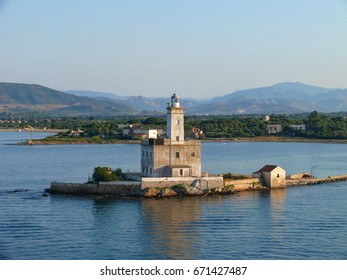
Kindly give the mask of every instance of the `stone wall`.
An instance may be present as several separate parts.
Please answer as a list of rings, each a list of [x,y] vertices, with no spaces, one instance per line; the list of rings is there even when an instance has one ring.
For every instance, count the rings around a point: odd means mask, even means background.
[[[199,178],[193,177],[162,177],[152,178],[142,178],[142,189],[151,188],[169,188],[179,184],[199,187],[200,189],[204,189],[223,188],[224,184],[223,177],[203,177]]]
[[[251,189],[256,189],[262,187],[259,178],[254,178],[250,179],[242,179],[238,180],[228,179],[224,179],[224,185],[225,187],[229,186],[233,186],[233,190],[236,191],[243,191]]]
[[[52,182],[49,191],[50,193],[73,194],[78,194],[99,195],[114,195],[125,196],[130,195],[130,196],[139,194],[141,191],[141,182],[134,182],[120,181],[118,182],[101,182],[98,184],[89,184],[67,183],[58,183]]]
[[[139,181],[139,183],[142,179],[141,173],[129,172],[123,173],[124,176],[126,181]]]

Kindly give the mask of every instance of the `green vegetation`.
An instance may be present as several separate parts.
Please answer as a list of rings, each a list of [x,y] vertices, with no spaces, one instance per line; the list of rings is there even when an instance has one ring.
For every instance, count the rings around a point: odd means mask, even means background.
[[[93,172],[92,179],[93,180],[89,180],[90,182],[97,183],[103,181],[117,181],[121,180],[122,176],[122,169],[118,168],[118,169],[113,170],[109,167],[95,167]]]
[[[280,137],[295,139],[326,139],[347,140],[347,113],[333,113],[325,114],[315,111],[311,113],[288,115],[270,115],[270,121],[264,121],[261,115],[231,116],[187,116],[185,119],[185,128],[187,137],[193,137],[191,132],[193,128],[199,128],[203,133],[199,138],[214,139],[225,139],[260,138],[266,141],[266,139],[274,141]],[[51,137],[44,140],[47,144],[54,143],[116,143],[120,141],[135,140],[141,140],[141,137],[135,136],[123,135],[123,130],[131,125],[134,127],[144,129],[148,128],[165,130],[166,116],[149,117],[145,116],[97,118],[99,117],[59,117],[35,116],[28,114],[12,114],[4,112],[0,114],[0,128],[10,128],[23,130],[29,127],[36,129],[65,129],[69,131]],[[275,134],[270,134],[267,130],[267,125],[281,125],[282,131]],[[302,124],[306,125],[306,130],[297,130],[290,127],[290,125],[301,125]],[[77,134],[72,132],[81,131]]]
[[[281,125],[283,130],[279,133],[271,134],[271,136],[292,137],[297,137],[313,139],[347,139],[347,113],[333,113],[325,114],[315,111],[309,114],[281,115],[270,115],[270,121],[266,122],[263,120],[261,116],[227,116],[221,117],[217,116],[199,117],[188,117],[186,121],[187,128],[197,127],[203,131],[206,138],[239,138],[246,137],[250,138],[255,137],[269,137],[270,135],[267,131],[267,126],[272,124]],[[296,130],[290,127],[290,125],[299,125],[303,123],[306,127],[306,130]]]

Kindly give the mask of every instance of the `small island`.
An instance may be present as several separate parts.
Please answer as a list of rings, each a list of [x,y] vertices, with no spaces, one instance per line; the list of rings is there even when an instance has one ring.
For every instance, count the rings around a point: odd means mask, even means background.
[[[278,165],[266,165],[249,175],[221,174],[214,175],[201,171],[201,141],[196,139],[186,139],[184,135],[184,110],[180,102],[180,97],[174,94],[167,106],[167,132],[160,135],[154,133],[149,135],[147,139],[141,140],[141,171],[137,173],[123,173],[120,168],[114,170],[108,167],[96,167],[92,176],[87,183],[78,184],[52,182],[49,193],[74,194],[106,195],[145,197],[165,197],[222,194],[230,194],[241,191],[252,190],[261,190],[277,188],[284,188],[288,186],[316,184],[347,180],[347,175],[332,176],[328,178],[317,179],[306,173],[292,175],[287,177],[285,170]]]

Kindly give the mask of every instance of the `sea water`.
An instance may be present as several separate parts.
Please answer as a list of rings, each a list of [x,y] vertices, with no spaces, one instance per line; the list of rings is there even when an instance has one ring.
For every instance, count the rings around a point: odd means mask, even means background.
[[[41,196],[52,181],[71,182],[85,182],[96,166],[120,167],[125,171],[140,171],[140,146],[128,144],[102,145],[69,145],[25,146],[11,145],[17,142],[36,137],[44,137],[45,133],[30,135],[24,132],[1,132],[0,137],[0,259],[347,259],[347,182],[265,191],[246,192],[224,196],[175,198],[163,200],[126,198],[114,198],[102,196],[78,196],[59,195]],[[266,164],[277,164],[285,168],[288,174],[311,171],[318,177],[347,173],[347,145],[339,144],[295,143],[216,142],[202,144],[202,169],[211,173],[227,172],[249,174],[259,169]]]

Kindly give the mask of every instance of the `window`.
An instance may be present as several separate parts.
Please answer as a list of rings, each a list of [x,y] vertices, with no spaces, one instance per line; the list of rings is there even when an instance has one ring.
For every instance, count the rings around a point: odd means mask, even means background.
[[[183,169],[180,169],[180,176],[183,176]]]
[[[280,174],[277,174],[277,178],[280,178]]]
[[[179,141],[179,136],[176,136],[176,141]]]
[[[196,155],[196,153],[195,152],[191,152],[191,157],[195,157]]]
[[[150,168],[150,172],[148,173],[152,174],[152,168]]]
[[[179,152],[176,152],[176,158],[179,158],[180,156]]]
[[[180,123],[180,119],[178,117],[176,120],[176,124],[179,125]]]

